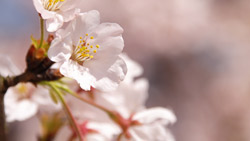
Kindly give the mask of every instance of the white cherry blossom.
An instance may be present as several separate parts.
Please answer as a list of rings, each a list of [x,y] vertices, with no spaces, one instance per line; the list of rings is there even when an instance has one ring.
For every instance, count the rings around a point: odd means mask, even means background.
[[[97,121],[103,123],[109,124],[109,127],[112,127],[113,134],[122,141],[128,141],[126,140],[135,141],[175,141],[170,131],[166,127],[166,126],[175,122],[176,118],[171,110],[162,107],[146,108],[145,103],[148,97],[148,90],[149,86],[148,81],[144,78],[134,79],[142,74],[142,69],[140,65],[127,57],[123,55],[123,59],[124,59],[128,67],[128,74],[115,91],[108,92],[104,92],[97,90],[93,90],[89,92],[82,92],[81,95],[86,98],[91,95],[88,94],[92,94],[94,95],[88,98],[94,100],[97,104],[102,106],[112,111],[117,111],[116,123],[110,120],[105,113],[91,106],[85,105],[87,104],[76,102],[80,100],[71,101],[73,113],[80,119],[88,119],[93,121]]]
[[[33,116],[39,111],[44,112],[53,112],[57,111],[62,108],[61,107],[60,105],[56,105],[51,99],[49,93],[49,91],[45,88],[41,86],[39,86],[35,87],[33,84],[29,83],[20,83],[14,87],[9,88],[6,93],[4,99],[6,118],[8,122],[11,122],[16,120],[18,121],[22,121],[28,119]]]
[[[113,92],[109,93],[96,92],[95,97],[95,102],[107,108],[117,112],[121,115],[120,120],[118,123],[121,128],[119,132],[125,132],[121,130],[126,128],[126,132],[130,135],[129,139],[132,141],[143,141],[147,140],[164,141],[174,141],[173,137],[166,127],[168,125],[173,123],[177,120],[171,110],[164,108],[160,107],[148,108],[145,107],[145,102],[148,96],[147,92],[148,88],[148,84],[146,79],[141,78],[129,83],[125,81],[121,83],[117,90]],[[129,140],[125,133],[121,135],[121,140]],[[127,123],[131,123],[128,126]],[[122,121],[126,121],[125,123]],[[140,123],[137,125],[136,123]]]
[[[46,20],[46,23],[47,31],[52,32],[53,32],[62,27],[63,23],[71,20],[76,16],[74,15],[80,12],[80,9],[76,8],[75,7],[80,4],[80,0],[33,0],[34,5],[37,11],[41,14],[42,18]]]
[[[118,24],[112,23],[100,23],[99,11],[91,11],[86,13],[81,13],[64,29],[59,30],[56,34],[56,37],[52,43],[48,53],[49,58],[53,61],[62,64],[60,67],[60,71],[64,76],[75,79],[80,85],[82,89],[86,90],[90,90],[91,87],[102,90],[111,90],[115,89],[120,81],[124,79],[126,72],[126,63],[118,56],[122,51],[124,46],[124,42],[122,36],[123,30]]]

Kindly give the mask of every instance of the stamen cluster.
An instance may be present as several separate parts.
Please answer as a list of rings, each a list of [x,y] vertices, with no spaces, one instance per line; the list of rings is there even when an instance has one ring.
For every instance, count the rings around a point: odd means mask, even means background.
[[[92,40],[95,38],[92,36],[89,37],[89,34],[85,34],[85,36],[84,37],[80,37],[79,41],[77,45],[78,46],[76,46],[71,58],[74,60],[75,60],[80,63],[84,63],[82,62],[93,59],[95,54],[97,53],[97,51],[100,47],[97,43],[96,45],[92,45],[90,44],[90,40]]]
[[[63,4],[65,0],[42,0],[43,7],[47,10],[50,11],[56,11],[60,9],[60,8]]]

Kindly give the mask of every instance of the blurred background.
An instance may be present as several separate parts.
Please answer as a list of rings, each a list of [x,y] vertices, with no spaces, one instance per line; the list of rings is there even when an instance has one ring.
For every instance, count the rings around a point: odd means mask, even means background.
[[[148,107],[159,106],[167,107],[173,110],[178,119],[177,123],[170,127],[177,141],[250,141],[250,110],[248,109],[250,105],[250,9],[250,1],[246,0],[145,0],[83,0],[81,7],[85,11],[96,9],[100,11],[102,22],[115,22],[120,24],[124,28],[125,52],[133,59],[142,64],[145,70],[143,76],[149,79],[150,85],[150,95],[147,105]],[[30,44],[30,36],[39,37],[39,22],[38,15],[35,10],[32,0],[0,0],[0,53],[9,55],[18,63],[19,67],[24,69],[24,57]],[[17,136],[19,131],[35,132],[32,128],[25,129],[21,127],[30,123],[16,123],[11,125],[10,131]]]

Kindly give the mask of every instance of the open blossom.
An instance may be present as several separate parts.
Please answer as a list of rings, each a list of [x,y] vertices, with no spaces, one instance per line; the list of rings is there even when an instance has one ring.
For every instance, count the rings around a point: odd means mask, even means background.
[[[25,120],[33,116],[39,111],[55,111],[60,109],[60,105],[58,105],[54,104],[52,100],[50,98],[49,91],[41,86],[39,86],[35,87],[33,84],[29,83],[20,83],[14,87],[9,88],[4,98],[5,110],[6,115],[8,123],[16,120],[21,121]]]
[[[170,131],[165,127],[168,125],[173,123],[177,120],[171,110],[162,107],[146,108],[145,103],[147,96],[147,92],[148,84],[145,79],[138,79],[132,83],[128,84],[124,82],[121,83],[117,90],[107,93],[102,92],[98,91],[94,91],[94,101],[98,104],[112,111],[117,111],[117,117],[115,117],[115,123],[108,118],[107,114],[95,108],[84,103],[80,103],[80,100],[71,101],[72,104],[70,104],[74,114],[78,119],[82,119],[106,124],[100,124],[100,126],[105,126],[109,125],[110,133],[110,140],[120,138],[121,141],[125,141],[129,140],[134,141],[175,141]],[[82,95],[86,98],[86,94]]]
[[[129,139],[133,141],[143,141],[147,140],[164,141],[173,141],[174,139],[171,134],[166,127],[168,125],[173,123],[177,120],[171,110],[164,108],[160,107],[148,108],[145,107],[145,102],[147,98],[147,93],[148,85],[147,80],[141,78],[132,82],[128,83],[124,81],[120,85],[116,91],[109,93],[96,92],[95,97],[95,101],[102,106],[112,110],[118,112],[118,118],[116,119],[117,123],[120,127],[120,135],[120,139],[125,141]]]
[[[131,124],[128,126],[122,122],[120,126],[123,127],[123,134],[121,134],[121,141],[125,141],[129,139],[133,141],[143,141],[147,140],[162,141],[174,141],[174,139],[171,133],[167,130],[165,126],[166,126],[175,122],[176,122],[176,118],[173,113],[169,110],[165,108],[158,107],[154,107],[154,108],[145,109],[133,114],[132,114],[130,118],[126,120]],[[132,124],[135,123],[137,124]]]
[[[37,11],[41,14],[42,18],[46,20],[46,23],[47,29],[49,32],[53,32],[62,27],[63,23],[71,20],[76,16],[74,15],[80,12],[80,9],[74,8],[79,4],[80,0],[33,0],[33,2]]]
[[[102,90],[110,90],[115,89],[120,81],[124,79],[126,72],[126,63],[118,56],[122,51],[124,46],[124,42],[122,36],[123,30],[118,24],[112,23],[100,23],[99,11],[91,11],[86,13],[81,13],[64,29],[57,31],[56,36],[52,43],[48,53],[49,58],[53,61],[61,64],[60,68],[60,72],[65,76],[76,80],[80,85],[83,90],[88,90],[92,87]]]
[[[109,124],[112,129],[112,138],[113,140],[115,135],[117,140],[118,137],[122,141],[128,141],[126,140],[137,141],[175,141],[170,131],[166,127],[166,126],[175,122],[176,118],[172,111],[168,109],[160,107],[148,108],[145,107],[145,103],[147,99],[148,95],[148,89],[149,85],[147,80],[143,78],[135,79],[135,78],[142,74],[142,69],[140,65],[135,62],[127,57],[126,55],[122,55],[122,57],[125,61],[128,67],[128,74],[115,91],[107,92],[102,92],[98,90],[93,90],[89,92],[82,92],[81,95],[86,98],[88,97],[98,104],[112,111],[117,111],[115,118],[114,116],[114,121],[111,121],[109,117],[103,112],[91,106],[86,105],[85,103],[81,103],[77,100],[71,101],[71,107],[73,111],[74,115],[80,119],[95,121],[96,122]]]

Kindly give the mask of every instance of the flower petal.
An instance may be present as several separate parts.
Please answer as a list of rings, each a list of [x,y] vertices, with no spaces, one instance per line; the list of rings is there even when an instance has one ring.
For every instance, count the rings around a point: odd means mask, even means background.
[[[151,125],[147,125],[137,126],[131,127],[129,130],[130,135],[131,133],[132,139],[132,140],[141,141],[173,141],[175,140],[172,135],[163,125],[159,124],[153,124]]]
[[[113,23],[103,23],[95,27],[93,31],[90,35],[94,37],[94,39],[90,40],[89,43],[93,45],[99,45],[100,47],[94,57],[97,59],[101,59],[109,57],[111,57],[119,55],[122,51],[124,47],[124,41],[122,37],[123,30],[120,25]]]
[[[76,17],[76,15],[80,13],[80,9],[76,8],[75,9],[71,9],[66,11],[60,11],[59,14],[62,15],[64,22],[68,22]]]
[[[68,61],[64,62],[60,68],[60,72],[65,76],[76,80],[80,85],[82,89],[86,90],[90,90],[90,88],[93,84],[96,79],[89,73],[89,69],[80,65],[76,62],[70,59]]]
[[[142,75],[143,71],[143,69],[141,65],[140,65],[136,62],[129,58],[127,54],[123,53],[120,55],[123,60],[124,58],[124,62],[125,61],[128,68],[128,71],[124,80],[124,81],[128,81],[129,84],[131,82],[134,81],[135,78],[141,75]]]
[[[5,106],[6,119],[8,122],[12,122],[16,120],[21,121],[25,120],[35,115],[37,111],[38,107],[37,104],[31,101],[25,99],[23,100],[19,100],[16,95],[14,90],[13,89],[15,88],[10,88],[7,92],[4,98]]]
[[[94,84],[93,82],[93,87],[103,91],[110,91],[116,89],[118,85],[125,77],[127,70],[126,63],[118,56],[119,57],[111,58],[105,58],[102,60],[95,61],[93,60],[86,62],[85,67],[88,67],[89,69],[90,74],[94,76],[96,78],[96,82]]]
[[[69,10],[73,9],[78,6],[82,4],[81,3],[84,1],[80,0],[65,0],[63,5],[62,5],[60,9],[61,11],[65,11],[65,12]]]
[[[47,19],[46,22],[46,27],[48,32],[54,32],[60,28],[61,27],[62,27],[64,20],[63,22],[63,17],[62,16],[58,14],[54,14],[54,17],[52,18]]]
[[[98,11],[94,10],[84,13],[82,13],[78,14],[74,20],[74,21],[71,22],[69,26],[73,26],[73,32],[74,30],[72,38],[73,40],[73,44],[76,45],[78,43],[79,39],[82,36],[86,36],[84,35],[90,31],[88,30],[92,30],[91,29],[99,24],[100,24],[100,15]]]
[[[39,14],[40,13],[41,13],[44,8],[43,7],[41,0],[33,0],[33,5],[34,3],[35,8]]]
[[[172,111],[169,110],[169,109],[158,107],[154,107],[156,108],[152,108],[145,110],[144,110],[135,114],[133,118],[134,120],[138,120],[142,123],[146,124],[150,124],[156,122],[158,122],[166,125],[169,124],[176,122],[176,118]]]
[[[59,62],[67,60],[71,57],[72,49],[72,41],[70,36],[70,32],[67,33],[67,35],[64,30],[59,30],[57,33],[57,38],[55,38],[52,42],[50,47],[48,51],[48,56],[51,60],[55,62]],[[63,34],[64,32],[65,34]]]

